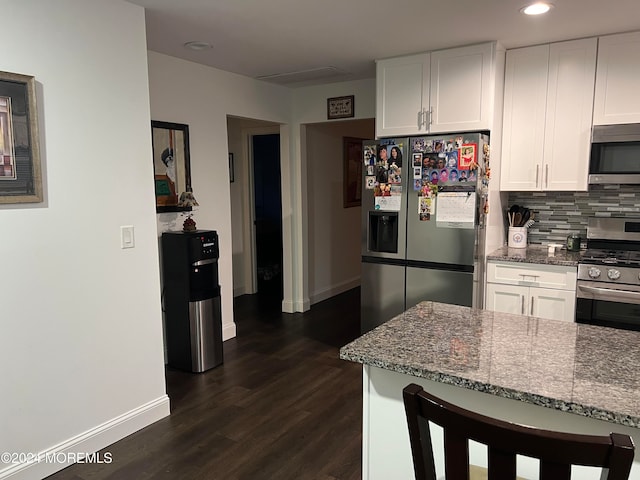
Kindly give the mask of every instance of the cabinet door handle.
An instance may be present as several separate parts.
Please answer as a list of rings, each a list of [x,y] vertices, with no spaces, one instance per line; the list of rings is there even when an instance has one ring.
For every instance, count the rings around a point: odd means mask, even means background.
[[[426,129],[428,125],[428,119],[429,111],[428,111],[424,108],[423,108],[419,111],[418,116],[418,128],[420,129],[424,128]]]
[[[549,166],[547,163],[545,166],[545,188],[549,187],[548,186],[548,172]]]
[[[524,298],[525,298],[524,295],[521,295],[521,314],[525,315],[523,314],[525,313]]]
[[[536,175],[535,184],[536,188],[538,187],[539,173],[539,166],[537,163],[536,168]]]
[[[434,108],[432,107],[430,107],[428,113],[428,123],[429,127],[431,124],[432,126],[434,113]]]
[[[531,302],[530,315],[533,316],[534,304],[534,297],[531,297]]]

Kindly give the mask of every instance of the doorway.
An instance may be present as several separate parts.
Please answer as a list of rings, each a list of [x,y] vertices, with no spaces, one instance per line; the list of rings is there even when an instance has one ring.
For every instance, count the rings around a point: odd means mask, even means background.
[[[283,256],[282,217],[281,177],[280,154],[280,134],[268,134],[252,136],[254,200],[254,227],[256,254],[256,265],[257,291],[260,296],[275,300],[281,301],[283,297]]]

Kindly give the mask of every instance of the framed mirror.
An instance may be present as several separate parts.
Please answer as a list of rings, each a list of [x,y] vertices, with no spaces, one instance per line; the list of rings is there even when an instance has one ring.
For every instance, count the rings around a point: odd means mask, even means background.
[[[192,208],[179,206],[179,198],[181,193],[191,190],[189,142],[189,136],[188,125],[168,122],[152,121],[152,141],[155,184],[156,209],[157,213],[190,210]]]

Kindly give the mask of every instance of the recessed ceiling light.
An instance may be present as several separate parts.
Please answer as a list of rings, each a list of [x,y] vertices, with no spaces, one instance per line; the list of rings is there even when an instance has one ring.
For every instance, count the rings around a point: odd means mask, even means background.
[[[213,47],[210,43],[202,41],[191,41],[184,44],[184,47],[188,48],[192,50],[199,51],[209,49]]]
[[[543,14],[549,11],[554,5],[546,3],[539,2],[527,6],[521,9],[521,12],[527,15],[538,15]]]

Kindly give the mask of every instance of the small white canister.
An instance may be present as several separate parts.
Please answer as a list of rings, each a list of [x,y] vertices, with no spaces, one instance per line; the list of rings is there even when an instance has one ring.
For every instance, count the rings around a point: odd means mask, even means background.
[[[527,227],[509,227],[508,234],[508,248],[527,248]]]

